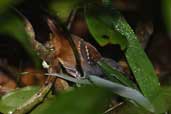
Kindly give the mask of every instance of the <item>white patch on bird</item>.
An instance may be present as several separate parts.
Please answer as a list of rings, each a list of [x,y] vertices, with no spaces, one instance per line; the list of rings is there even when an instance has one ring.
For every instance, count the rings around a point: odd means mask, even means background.
[[[88,64],[91,64],[90,59],[90,55],[87,45],[85,45],[85,49],[88,61]]]
[[[50,48],[50,51],[54,51],[54,48]]]
[[[48,69],[49,67],[49,66],[46,61],[43,61],[42,64],[43,68]]]
[[[76,72],[76,78],[79,78],[80,76],[80,74],[77,70]]]
[[[80,50],[81,45],[81,41],[79,41],[78,44],[78,51],[81,55],[81,48]]]

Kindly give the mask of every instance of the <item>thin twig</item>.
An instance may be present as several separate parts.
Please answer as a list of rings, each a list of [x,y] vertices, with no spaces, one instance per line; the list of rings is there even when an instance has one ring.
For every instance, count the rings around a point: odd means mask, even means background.
[[[63,26],[62,26],[64,30],[66,33],[67,39],[69,43],[70,44],[74,54],[76,61],[76,68],[80,74],[80,76],[84,76],[83,70],[81,66],[81,63],[80,56],[77,49],[75,44],[70,33],[69,32],[70,28],[71,30],[71,26],[75,18],[77,11],[77,9],[74,9],[71,14],[67,24],[67,27]]]
[[[106,114],[114,110],[124,104],[124,102],[121,102],[108,109],[103,113]]]
[[[76,15],[77,11],[77,9],[74,9],[71,14],[69,19],[67,23],[67,29],[70,30]]]
[[[35,32],[31,23],[22,13],[15,8],[11,8],[23,19],[25,26],[25,30],[29,37],[29,38],[31,45],[33,48],[41,58],[42,59],[46,61],[48,60],[46,60],[49,55],[50,55],[50,51],[42,44],[35,39],[36,38],[35,33]]]

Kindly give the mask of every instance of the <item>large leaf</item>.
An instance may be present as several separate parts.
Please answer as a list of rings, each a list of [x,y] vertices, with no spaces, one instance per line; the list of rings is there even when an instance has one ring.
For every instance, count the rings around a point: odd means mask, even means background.
[[[105,106],[108,106],[108,102],[111,97],[111,93],[101,88],[98,88],[90,86],[85,86],[87,87],[81,87],[69,92],[65,93],[62,94],[56,97],[50,99],[46,101],[30,113],[32,114],[102,114],[105,110]]]
[[[33,60],[36,66],[39,67],[40,65],[40,61],[38,57],[32,48],[30,48],[31,46],[32,45],[28,42],[30,41],[28,36],[25,30],[24,22],[19,18],[20,17],[16,15],[16,12],[12,11],[14,12],[6,12],[1,15],[0,16],[0,25],[1,25],[0,29],[0,33],[2,34],[6,34],[12,36],[12,38],[15,38],[25,49]]]
[[[39,90],[39,87],[26,87],[24,88],[15,90],[15,91],[9,93],[4,96],[1,97],[0,102],[0,112],[4,113],[8,113],[11,112],[17,107],[21,105],[26,101],[34,94]]]
[[[155,73],[154,69],[152,65],[140,44],[138,41],[136,36],[131,28],[124,18],[122,17],[120,13],[113,11],[113,12],[115,16],[113,23],[113,27],[124,36],[127,38],[129,44],[126,51],[125,50],[125,55],[128,62],[134,75],[137,82],[142,92],[154,105],[158,113],[166,111],[165,110],[165,105],[162,94],[161,93],[160,84],[158,79]]]
[[[122,106],[114,110],[113,112],[116,112],[113,114],[152,114],[148,112],[147,112],[141,108],[139,107],[137,107],[129,103],[127,103]],[[162,88],[162,92],[164,96],[165,100],[167,104],[167,106],[166,106],[168,110],[166,110],[170,112],[171,110],[171,98],[170,100],[171,96],[171,87],[167,86],[163,87]]]
[[[95,6],[89,7],[91,6],[87,7],[85,12],[87,24],[90,32],[98,43],[102,46],[104,46],[108,44],[119,44],[123,50],[124,48],[125,50],[127,43],[127,41],[125,37],[124,37],[117,31],[112,28],[112,24],[115,17],[115,15],[113,15],[113,13],[104,7],[102,7],[96,8]]]
[[[97,86],[103,87],[109,89],[114,93],[117,95],[121,96],[125,98],[135,102],[139,105],[143,107],[147,110],[151,112],[154,112],[154,108],[150,102],[138,91],[135,89],[130,88],[120,84],[106,80],[102,78],[95,76],[89,75],[85,76],[89,79],[76,79],[63,74],[59,74],[56,73],[52,74],[45,74],[47,75],[56,76],[60,78],[65,79],[69,81],[74,82],[80,84],[87,84],[89,85],[93,84]]]
[[[89,79],[95,84],[99,86],[105,87],[111,89],[114,93],[126,98],[130,100],[134,101],[138,104],[143,107],[147,110],[151,112],[154,112],[154,108],[152,104],[148,101],[149,100],[145,98],[140,92],[135,89],[130,88],[116,83],[106,80],[103,79],[95,76],[89,76]]]

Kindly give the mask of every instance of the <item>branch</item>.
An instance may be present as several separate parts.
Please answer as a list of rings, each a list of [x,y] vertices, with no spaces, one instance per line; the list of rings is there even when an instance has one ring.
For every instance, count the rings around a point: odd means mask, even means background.
[[[26,102],[22,105],[17,108],[12,114],[24,114],[28,112],[35,106],[38,104],[40,104],[42,101],[43,103],[43,101],[47,95],[49,93],[52,86],[52,83],[50,83],[47,85],[42,87],[42,88],[38,91],[39,92],[34,95]]]

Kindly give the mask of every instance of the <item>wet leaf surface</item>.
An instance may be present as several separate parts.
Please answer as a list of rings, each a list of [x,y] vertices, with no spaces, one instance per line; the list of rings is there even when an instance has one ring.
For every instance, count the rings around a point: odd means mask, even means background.
[[[137,39],[133,31],[126,21],[121,15],[119,12],[115,17],[115,20],[113,24],[114,28],[124,36],[127,38],[129,44],[127,50],[125,51],[125,55],[128,62],[134,75],[139,86],[143,94],[153,103],[155,107],[157,112],[164,112],[165,110],[165,106],[163,97],[161,93],[160,84],[158,79],[155,73],[154,69],[152,65],[140,44]]]

